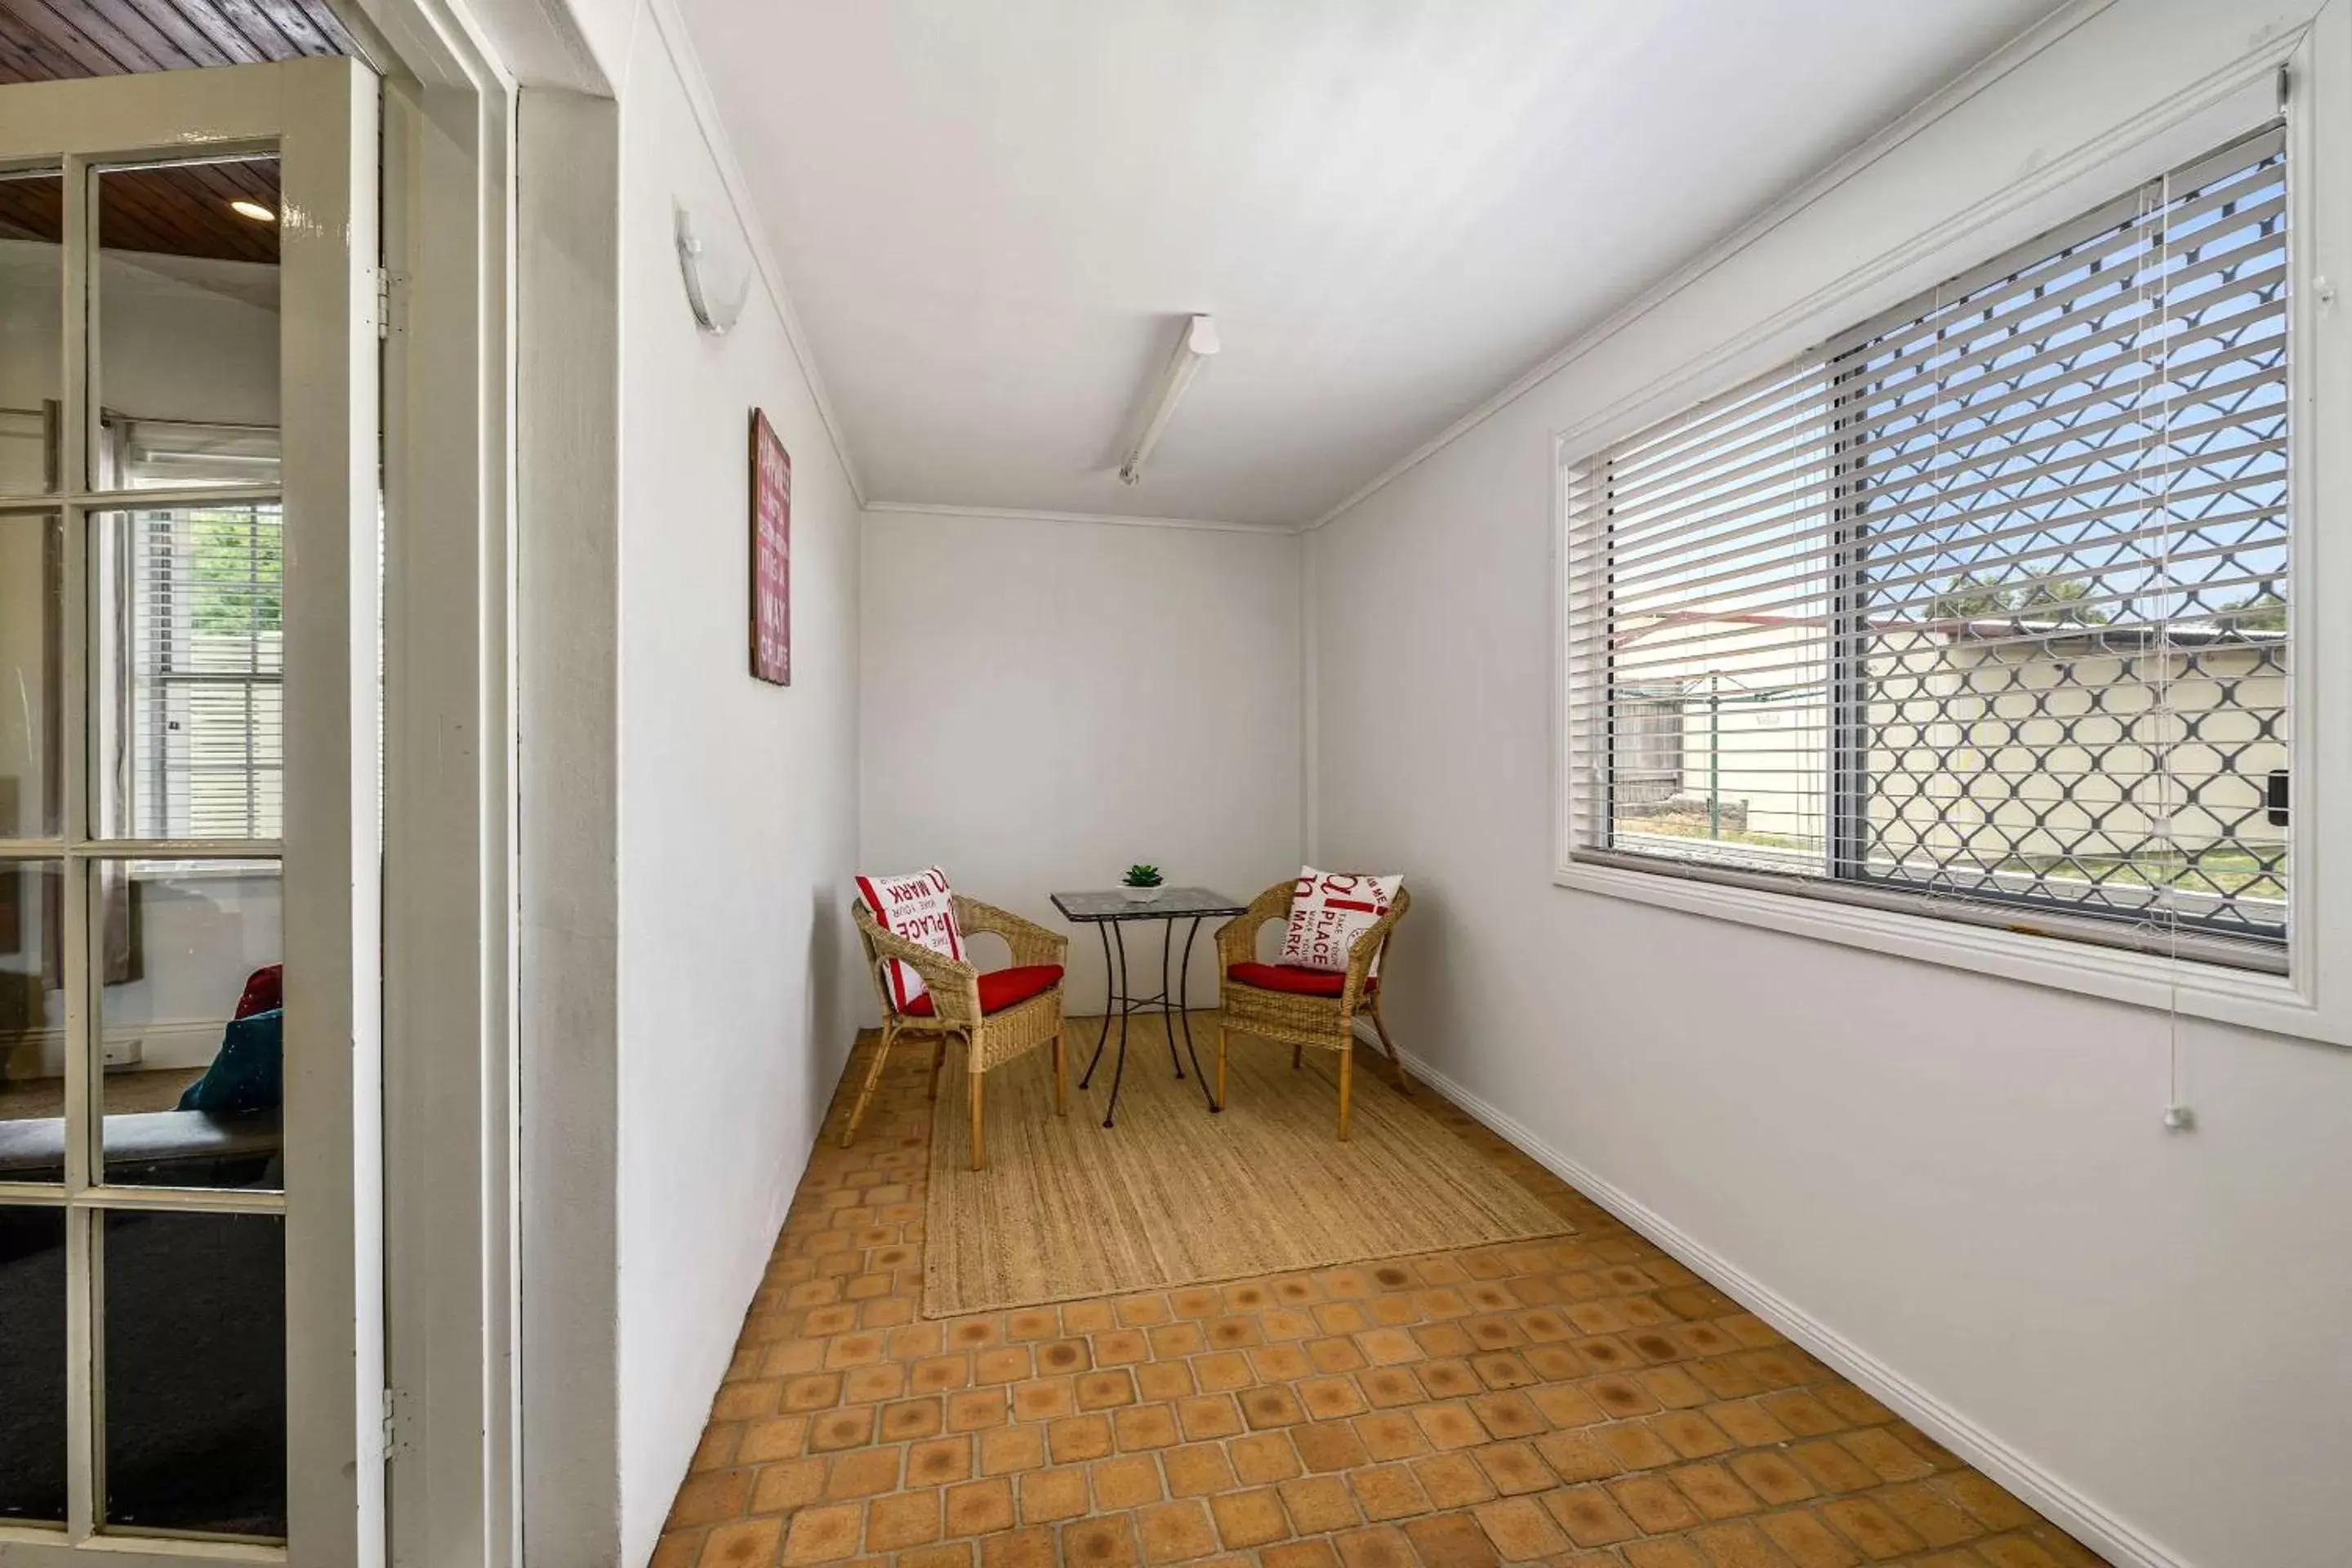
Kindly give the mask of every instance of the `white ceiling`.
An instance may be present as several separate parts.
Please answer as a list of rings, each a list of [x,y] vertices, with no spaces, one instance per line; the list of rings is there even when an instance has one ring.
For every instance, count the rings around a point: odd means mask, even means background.
[[[679,0],[703,67],[867,491],[877,500],[1301,523],[1315,518],[1651,284],[2054,7],[2055,0]],[[1224,347],[1194,381],[1139,488],[1122,487],[1113,470],[1184,312],[1214,312]]]

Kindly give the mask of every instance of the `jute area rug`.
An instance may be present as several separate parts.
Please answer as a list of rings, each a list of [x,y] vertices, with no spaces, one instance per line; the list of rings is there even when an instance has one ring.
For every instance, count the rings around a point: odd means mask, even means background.
[[[1430,1089],[1400,1095],[1385,1060],[1367,1047],[1357,1049],[1351,1142],[1336,1142],[1336,1057],[1313,1050],[1295,1071],[1288,1047],[1234,1036],[1226,1110],[1212,1116],[1193,1079],[1174,1079],[1159,1020],[1130,1024],[1128,1067],[1115,1129],[1102,1128],[1117,1042],[1087,1092],[1076,1087],[1097,1034],[1092,1019],[1069,1026],[1071,1101],[1067,1117],[1054,1115],[1050,1051],[1040,1049],[988,1075],[985,1127],[989,1167],[971,1171],[966,1079],[952,1056],[932,1116],[924,1248],[924,1315],[937,1317],[1225,1280],[1572,1232],[1572,1226],[1423,1110]],[[1194,1016],[1194,1035],[1213,1075],[1213,1016]]]

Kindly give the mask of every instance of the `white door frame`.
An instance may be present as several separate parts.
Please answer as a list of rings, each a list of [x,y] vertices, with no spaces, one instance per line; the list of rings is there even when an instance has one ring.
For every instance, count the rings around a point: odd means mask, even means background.
[[[509,636],[513,574],[513,154],[516,85],[494,44],[459,0],[339,0],[338,9],[383,72],[385,613],[384,1159],[381,1171],[385,1363],[377,1369],[385,1490],[361,1531],[399,1565],[509,1568],[522,1562],[513,1163],[516,1156],[514,665]]]
[[[576,389],[540,381],[520,391],[520,236],[529,222],[516,194],[518,118],[522,87],[609,97],[610,89],[566,6],[543,0],[333,0],[385,74],[385,227],[392,306],[385,364],[386,486],[391,548],[386,558],[385,1217],[389,1544],[394,1568],[519,1568],[529,1562],[562,1565],[597,1530],[565,1506],[569,1492],[544,1492],[525,1518],[526,1413],[560,1424],[570,1344],[539,1321],[539,1376],[526,1394],[522,1248],[521,835],[520,539],[518,448],[526,412],[562,424]],[[542,1268],[532,1279],[541,1316],[567,1298],[569,1280]],[[612,1476],[584,1489],[609,1500]]]
[[[0,1536],[0,1558],[34,1564],[70,1561],[96,1547],[116,1561],[164,1564],[196,1554],[338,1564],[359,1561],[359,1496],[377,1483],[362,1460],[356,1378],[382,1329],[362,1303],[357,1258],[374,1249],[375,1215],[353,1204],[355,1171],[376,1159],[366,1120],[353,1114],[377,1050],[377,705],[374,574],[365,556],[376,536],[377,368],[372,307],[376,220],[376,78],[357,61],[333,59],[12,87],[0,115],[0,161],[59,163],[64,194],[64,461],[56,509],[67,529],[61,825],[66,871],[66,966],[68,1150],[61,1199],[68,1214],[69,1514],[64,1533],[12,1528]],[[89,518],[110,510],[172,504],[173,492],[98,489],[88,456],[98,396],[89,374],[94,170],[102,164],[274,148],[280,161],[280,385],[284,503],[285,782],[282,844],[100,838],[87,779]],[[86,955],[95,917],[87,891],[98,860],[145,854],[191,859],[274,856],[281,850],[286,1005],[283,1194],[108,1186],[96,1130],[95,990]],[[97,1347],[98,1226],[110,1209],[282,1214],[285,1243],[289,1545],[284,1549],[95,1533],[103,1363]],[[20,840],[12,852],[57,854],[45,840]],[[10,1201],[59,1201],[37,1191],[11,1188]]]

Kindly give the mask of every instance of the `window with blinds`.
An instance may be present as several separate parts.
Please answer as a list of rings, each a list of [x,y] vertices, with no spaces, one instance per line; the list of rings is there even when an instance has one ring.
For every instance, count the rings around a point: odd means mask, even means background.
[[[278,489],[279,433],[272,426],[205,424],[130,416],[110,409],[102,415],[101,475],[108,489],[178,490],[178,500],[93,513],[92,591],[99,637],[94,664],[93,786],[100,830],[107,836],[172,839],[278,839],[283,833],[283,516]]]
[[[2284,134],[2274,125],[2208,155],[1843,334],[1801,361],[1596,454],[1569,474],[1569,773],[1576,857],[2008,924],[2263,969],[2283,968],[2289,886],[2288,271]]]
[[[131,818],[150,834],[182,838],[277,838],[282,833],[282,516],[278,503],[206,505],[130,514],[122,521],[131,531],[129,600],[130,720]]]

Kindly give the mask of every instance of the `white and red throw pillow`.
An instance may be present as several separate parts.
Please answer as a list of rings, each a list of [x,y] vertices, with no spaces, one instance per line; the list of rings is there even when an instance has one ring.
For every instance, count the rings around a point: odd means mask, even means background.
[[[961,962],[964,956],[961,936],[954,917],[951,889],[945,871],[935,866],[919,872],[894,876],[859,875],[856,879],[858,892],[879,924],[897,935]],[[925,982],[910,965],[895,959],[885,959],[882,964],[894,1005],[901,1014],[926,993]]]
[[[1403,880],[1403,876],[1326,872],[1305,867],[1296,885],[1280,963],[1315,969],[1343,972],[1348,968],[1350,947],[1355,939],[1387,913]]]

